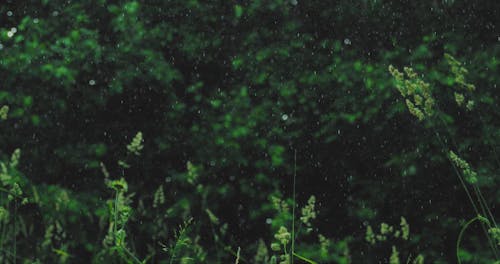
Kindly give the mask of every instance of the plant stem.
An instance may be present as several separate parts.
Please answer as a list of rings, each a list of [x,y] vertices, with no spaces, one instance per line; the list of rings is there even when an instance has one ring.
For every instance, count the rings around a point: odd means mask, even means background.
[[[480,189],[476,185],[472,184],[472,189],[478,200],[478,206],[474,201],[465,181],[461,173],[454,163],[450,160],[455,173],[459,179],[461,184],[465,191],[471,203],[476,214],[479,215],[483,214],[486,216],[491,215],[491,212],[485,201]],[[492,240],[483,222],[481,222],[482,229],[488,239],[488,243],[492,250],[496,260],[500,259],[499,258],[498,253],[498,248],[496,244]],[[448,149],[445,145],[441,137],[435,128],[433,127],[435,135],[437,136],[438,140],[442,147],[445,152],[445,155],[448,155]],[[446,125],[445,121],[441,118],[438,118],[446,128],[448,133],[451,138],[451,133]],[[457,151],[459,152],[458,146],[452,138],[452,141]],[[489,221],[495,223],[494,217],[493,219],[492,215]],[[481,212],[478,210],[481,209]]]
[[[308,263],[313,264],[318,264],[318,263],[312,260],[306,258],[293,252],[293,256],[294,256]]]
[[[113,233],[114,243],[116,243],[117,224],[117,220],[118,206],[118,191],[115,191],[114,211],[114,218],[113,229]]]
[[[13,251],[14,259],[14,264],[17,262],[17,227],[16,223],[17,213],[17,198],[14,198],[14,233],[14,253]]]
[[[142,262],[129,250],[124,246],[121,246],[122,250],[129,255],[130,258],[132,258],[132,260],[138,264],[142,264],[144,262]]]
[[[459,234],[456,245],[456,252],[457,260],[458,264],[461,264],[460,253],[459,255],[460,244],[463,238],[463,235],[465,231],[473,222],[478,221],[485,223],[489,226],[490,224],[488,220],[482,216],[481,215],[477,215],[477,216],[467,222],[466,223],[462,228]]]
[[[291,247],[291,254],[290,258],[291,260],[291,264],[294,262],[293,255],[295,251],[294,249],[295,241],[295,219],[296,199],[296,184],[297,164],[297,151],[295,148],[294,155],[294,164],[293,183],[293,199],[292,218],[292,233],[291,238],[292,236]]]

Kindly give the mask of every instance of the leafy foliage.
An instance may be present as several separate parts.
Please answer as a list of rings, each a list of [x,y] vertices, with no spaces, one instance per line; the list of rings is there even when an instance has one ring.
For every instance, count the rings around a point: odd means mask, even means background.
[[[409,257],[421,253],[429,263],[456,263],[456,241],[464,221],[480,215],[489,221],[470,226],[461,242],[460,252],[463,263],[492,263],[499,251],[495,209],[500,199],[497,186],[499,127],[497,90],[500,48],[497,37],[499,1],[437,1],[323,1],[279,0],[257,1],[130,1],[112,0],[23,2],[10,0],[0,6],[0,188],[0,262],[47,263],[137,263],[268,263],[274,261],[316,261],[320,263],[423,262],[423,257]],[[392,231],[384,235],[395,244],[379,243],[379,229],[366,233],[369,223],[393,223]],[[412,227],[412,238],[397,226],[403,214]],[[297,155],[296,196],[293,191],[294,151]],[[291,237],[287,243],[273,236],[289,232]],[[280,251],[272,252],[271,243],[279,243]]]

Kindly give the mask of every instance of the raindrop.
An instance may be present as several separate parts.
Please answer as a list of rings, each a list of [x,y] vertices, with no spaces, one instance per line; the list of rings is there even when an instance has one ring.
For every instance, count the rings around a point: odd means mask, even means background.
[[[295,6],[296,5],[298,4],[298,1],[296,0],[290,0],[290,3]]]
[[[282,116],[282,120],[285,121],[288,119],[288,115],[287,114],[283,114]]]
[[[38,18],[34,18],[33,20],[33,24],[34,22],[35,24],[39,23],[39,19]]]
[[[8,30],[7,35],[9,38],[13,37],[14,33],[15,32],[9,31]]]
[[[3,48],[3,44],[0,43],[0,50],[4,49]]]
[[[7,16],[9,16],[9,17],[13,15],[13,12],[11,11],[7,11]]]
[[[271,224],[272,223],[272,219],[271,218],[267,218],[266,220],[266,224]]]
[[[90,84],[88,85],[94,86],[96,83],[96,81],[92,79],[91,80],[90,79],[88,83]]]
[[[351,45],[351,40],[349,38],[345,38],[347,39],[344,39],[344,44],[347,45]]]
[[[10,32],[17,33],[17,28],[13,27],[9,30],[12,31]]]

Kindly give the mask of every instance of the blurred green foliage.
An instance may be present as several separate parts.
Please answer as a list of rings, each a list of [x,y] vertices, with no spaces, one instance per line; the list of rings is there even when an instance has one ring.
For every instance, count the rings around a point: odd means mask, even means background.
[[[175,263],[233,263],[238,246],[242,248],[241,264],[263,259],[281,225],[290,228],[291,214],[276,214],[270,197],[291,197],[294,154],[297,150],[297,203],[304,205],[312,194],[316,196],[318,213],[313,226],[323,237],[307,236],[296,245],[298,254],[324,263],[376,263],[389,260],[392,244],[373,246],[363,240],[368,223],[397,222],[403,215],[412,226],[412,239],[398,247],[402,262],[421,253],[429,263],[456,263],[454,247],[462,221],[475,216],[442,148],[433,133],[408,113],[387,69],[390,63],[398,68],[409,65],[430,85],[444,122],[434,126],[477,172],[477,181],[493,211],[500,200],[497,153],[500,127],[498,112],[500,2],[496,1],[335,1],[307,0],[205,1],[190,0],[138,1],[87,0],[83,1],[5,1],[0,7],[0,104],[10,108],[1,110],[0,159],[7,163],[17,147],[24,153],[17,166],[7,167],[5,174],[13,175],[28,200],[9,200],[2,192],[2,208],[8,208],[13,234],[0,241],[2,262],[45,263],[101,263],[105,239],[113,212],[109,207],[112,196],[104,180],[125,178],[129,188],[125,199],[132,212],[123,230],[127,230],[126,249],[149,263],[169,263],[172,249],[176,248]],[[478,88],[470,95],[475,102],[473,113],[455,104],[456,79],[443,55],[451,53],[468,69],[467,81]],[[478,226],[462,243],[464,259],[474,263],[490,263],[492,256]],[[126,154],[138,130],[144,138],[140,156]],[[118,257],[108,263],[126,261]],[[12,256],[14,239],[16,255]]]

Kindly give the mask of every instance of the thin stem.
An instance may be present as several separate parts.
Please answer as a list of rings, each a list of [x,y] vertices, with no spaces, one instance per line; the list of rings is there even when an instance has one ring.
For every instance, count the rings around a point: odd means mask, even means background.
[[[312,260],[306,258],[293,252],[292,254],[294,254],[292,255],[308,263],[313,264],[318,264],[318,263]]]
[[[496,227],[496,222],[484,198],[480,189],[476,186],[472,186],[475,187],[474,191],[478,199],[479,205],[481,208],[483,212],[482,212],[485,217],[490,217],[489,221]],[[459,147],[451,133],[449,128],[441,116],[439,116],[439,120],[441,121],[443,125],[446,129],[451,138],[452,143],[459,155],[462,156],[460,152],[461,152]],[[494,156],[495,159],[499,164],[495,149],[496,148],[493,148]],[[485,125],[481,118],[481,116],[478,111],[479,118],[482,122],[483,127],[485,127]]]
[[[173,264],[175,258],[176,252],[183,242],[181,241],[183,238],[186,232],[188,227],[191,222],[191,218],[187,221],[185,221],[183,225],[179,226],[179,230],[177,234],[176,241],[173,248],[172,249],[172,254],[171,254],[169,263],[172,264]],[[213,231],[215,236],[215,234],[213,223],[212,225],[212,233]]]
[[[454,168],[455,172],[459,177],[460,180],[463,187],[466,191],[469,198],[474,207],[476,214],[480,216],[479,209],[481,209],[481,213],[486,217],[490,217],[492,219],[488,220],[496,225],[495,220],[492,215],[490,210],[484,198],[480,189],[475,185],[472,186],[474,193],[476,196],[478,201],[478,205],[475,205],[472,196],[469,192],[468,188],[466,186],[465,181],[458,170],[455,164],[451,162]],[[482,229],[488,239],[488,243],[493,252],[495,259],[499,260],[498,253],[498,246],[492,240],[483,222],[481,222]],[[439,116],[439,119],[450,135],[452,143],[459,155],[461,155],[460,150],[457,144],[452,136],[452,134],[449,129],[444,120]],[[444,150],[446,148],[438,133],[436,131],[434,127],[433,127],[438,138]]]
[[[494,158],[497,163],[498,166],[500,166],[500,163],[496,149],[496,147],[492,144],[490,144],[491,148],[492,149]],[[494,227],[496,228],[498,227],[496,222],[488,206],[486,206],[487,212],[488,210],[488,216],[490,217],[490,221],[492,222]],[[483,127],[486,128],[486,124],[479,110],[475,111],[479,117],[479,119]],[[489,143],[494,141],[491,138],[489,133],[485,133],[487,134],[485,135]],[[480,193],[481,198],[485,204],[486,205],[488,205],[487,204],[482,194]]]
[[[238,263],[248,263],[248,262],[245,258],[241,256],[240,247],[238,247],[238,251],[236,251],[236,252],[229,247],[225,247],[224,250],[225,250],[238,260]]]
[[[117,219],[118,207],[118,191],[115,191],[114,211],[114,215],[113,232],[113,237],[116,244],[117,223]]]
[[[487,203],[484,197],[481,192],[479,192],[480,198],[482,201],[486,206],[485,206],[487,210],[488,216],[491,219],[489,219],[491,223],[492,223],[495,228],[498,228],[496,221],[494,219],[493,215],[491,211],[487,205]]]
[[[463,178],[458,170],[458,169],[452,161],[451,163],[453,168],[460,181],[460,182],[466,193],[468,198],[472,205],[476,214],[480,215],[478,208],[471,195],[468,188],[467,187]],[[492,250],[496,260],[498,257],[497,246],[492,241],[490,236],[487,231],[486,227],[484,225],[481,221],[481,225],[483,230],[488,239],[488,243]],[[444,150],[446,150],[446,148],[442,140],[437,132],[435,131],[436,135],[438,138]],[[475,192],[476,196],[482,196],[478,188],[474,186],[473,189]],[[484,213],[484,208],[483,204],[479,201],[479,205]]]
[[[296,185],[297,165],[297,150],[295,150],[294,153],[294,164],[293,183],[293,199],[292,218],[292,233],[291,250],[291,254],[290,258],[291,260],[291,264],[294,262],[293,255],[295,251],[294,249],[295,247],[295,219],[296,199]]]
[[[133,261],[139,264],[140,264],[144,263],[142,262],[129,250],[124,246],[120,246],[123,251],[129,255],[130,259],[131,257]]]
[[[475,212],[475,213],[479,215],[479,212],[475,203],[465,183],[465,182],[460,173],[453,162],[450,161],[454,170],[455,173],[459,179],[462,186],[466,193],[468,198],[472,205]],[[437,129],[433,128],[436,136],[438,139],[439,143],[440,143],[443,150],[444,151],[446,156],[447,154],[446,152],[448,149],[445,145],[439,134],[436,130]]]
[[[412,253],[410,253],[407,259],[407,260],[406,264],[409,264],[411,260],[412,255],[410,254]]]
[[[459,255],[460,244],[463,238],[463,235],[465,231],[473,222],[478,221],[485,222],[489,225],[490,224],[488,220],[485,218],[479,215],[477,215],[477,216],[467,222],[466,223],[462,228],[459,234],[456,245],[456,255],[458,263],[459,264],[461,264],[460,253]]]
[[[14,264],[17,262],[17,227],[16,223],[17,215],[17,200],[18,199],[14,198],[14,233],[14,248],[13,252],[14,258]]]
[[[489,234],[484,222],[481,221],[481,226],[486,235],[488,239],[489,246],[490,246],[495,256],[495,259],[499,260],[498,259],[498,253],[497,255],[498,249],[496,242],[495,244],[494,242]],[[487,209],[487,205],[484,205],[480,197],[481,197],[479,189],[476,185],[473,185],[476,195],[479,201],[479,204],[484,215],[485,216],[487,216],[485,206]],[[490,220],[489,220],[488,221],[489,226],[491,222]]]
[[[239,264],[240,257],[240,253],[241,249],[239,246],[236,254],[236,257],[235,264]]]

